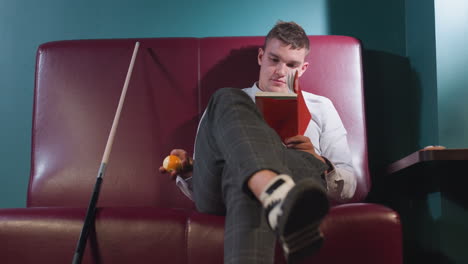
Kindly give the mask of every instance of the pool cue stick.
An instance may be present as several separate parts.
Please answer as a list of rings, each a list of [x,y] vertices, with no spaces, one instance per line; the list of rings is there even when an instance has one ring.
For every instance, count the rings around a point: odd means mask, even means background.
[[[105,149],[92,195],[86,214],[85,219],[80,235],[73,259],[73,264],[80,264],[82,260],[83,255],[86,245],[89,232],[91,226],[94,221],[96,209],[97,202],[99,197],[100,189],[103,179],[111,150],[113,143],[121,112],[123,104],[126,94],[133,69],[138,50],[140,43],[136,41],[135,46],[128,70],[125,81],[120,98],[119,102]]]

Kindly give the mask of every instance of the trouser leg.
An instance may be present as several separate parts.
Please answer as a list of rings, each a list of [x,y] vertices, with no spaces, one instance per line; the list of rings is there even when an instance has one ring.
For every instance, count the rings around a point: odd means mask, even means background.
[[[224,195],[226,202],[226,214],[224,238],[224,264],[269,264],[273,263],[276,237],[269,227],[263,214],[262,205],[255,199],[248,195],[240,189],[233,186],[232,179],[237,176],[230,173],[236,173],[236,169],[232,169],[227,165],[223,174],[223,179],[226,179],[222,185],[225,191]]]
[[[245,190],[245,183],[250,176],[259,170],[268,169],[281,173],[289,173],[289,169],[280,162],[285,148],[278,136],[263,120],[254,103],[242,90],[225,88],[217,91],[212,97],[208,105],[199,127],[195,144],[195,156],[193,184],[195,203],[200,210],[215,213],[221,209],[223,200],[221,193],[221,177],[225,164],[230,164],[230,167],[236,170],[235,185]]]
[[[265,124],[261,115],[252,101],[244,92],[238,89],[222,89],[215,93],[210,101],[198,131],[195,147],[195,159],[193,179],[194,198],[198,210],[205,213],[226,214],[225,239],[225,263],[268,263],[272,263],[275,237],[268,227],[264,218],[261,205],[246,188],[246,182],[252,174],[260,170],[267,169],[280,173],[290,174],[296,182],[304,177],[315,177],[318,181],[322,181],[321,176],[325,166],[310,154],[285,148],[277,134]]]
[[[260,202],[236,186],[235,181],[237,170],[227,165],[223,169],[222,182],[223,196],[225,200],[226,208],[226,216],[224,246],[224,263],[249,264],[272,264],[274,259],[276,237],[267,223],[263,208]],[[281,162],[290,167],[292,177],[297,182],[306,177],[314,177],[316,172],[311,165],[318,161],[313,156],[303,152],[294,150],[285,150],[284,155]],[[325,181],[320,178],[316,179],[325,186]],[[310,210],[315,210],[311,206]]]

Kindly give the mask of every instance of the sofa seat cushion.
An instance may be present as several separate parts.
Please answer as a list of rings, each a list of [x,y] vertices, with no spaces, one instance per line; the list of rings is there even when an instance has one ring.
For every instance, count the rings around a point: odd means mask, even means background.
[[[189,210],[153,208],[149,207],[117,208],[106,207],[98,209],[95,224],[95,230],[91,231],[82,263],[223,263],[223,234],[224,217],[204,214]],[[323,249],[306,263],[338,263],[344,260],[348,263],[398,263],[401,259],[401,233],[399,216],[393,211],[380,205],[370,204],[350,204],[333,207],[322,224],[321,228],[325,237],[325,243]],[[66,263],[71,262],[81,229],[86,209],[80,208],[43,207],[39,208],[5,209],[0,211],[0,246],[5,263]],[[281,250],[277,247],[276,263],[284,263]]]

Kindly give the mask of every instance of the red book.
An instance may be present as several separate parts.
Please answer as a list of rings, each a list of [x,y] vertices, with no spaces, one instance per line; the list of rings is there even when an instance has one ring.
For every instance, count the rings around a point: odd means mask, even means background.
[[[298,135],[303,135],[310,121],[311,117],[310,113],[306,105],[301,91],[299,90],[298,94],[292,93],[262,92],[257,92],[255,100],[258,108],[262,114],[267,124],[276,131],[283,141],[287,138]]]

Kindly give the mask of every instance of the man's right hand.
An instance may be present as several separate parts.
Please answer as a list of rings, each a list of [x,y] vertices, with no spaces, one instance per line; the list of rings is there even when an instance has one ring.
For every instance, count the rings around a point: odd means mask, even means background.
[[[168,172],[162,165],[158,170],[162,173],[169,173],[170,176],[173,181],[176,177],[178,175],[185,179],[192,176],[193,165],[193,161],[192,157],[190,157],[186,151],[182,149],[173,149],[170,153],[170,155],[174,155],[179,157],[181,160],[182,166],[181,170]]]

